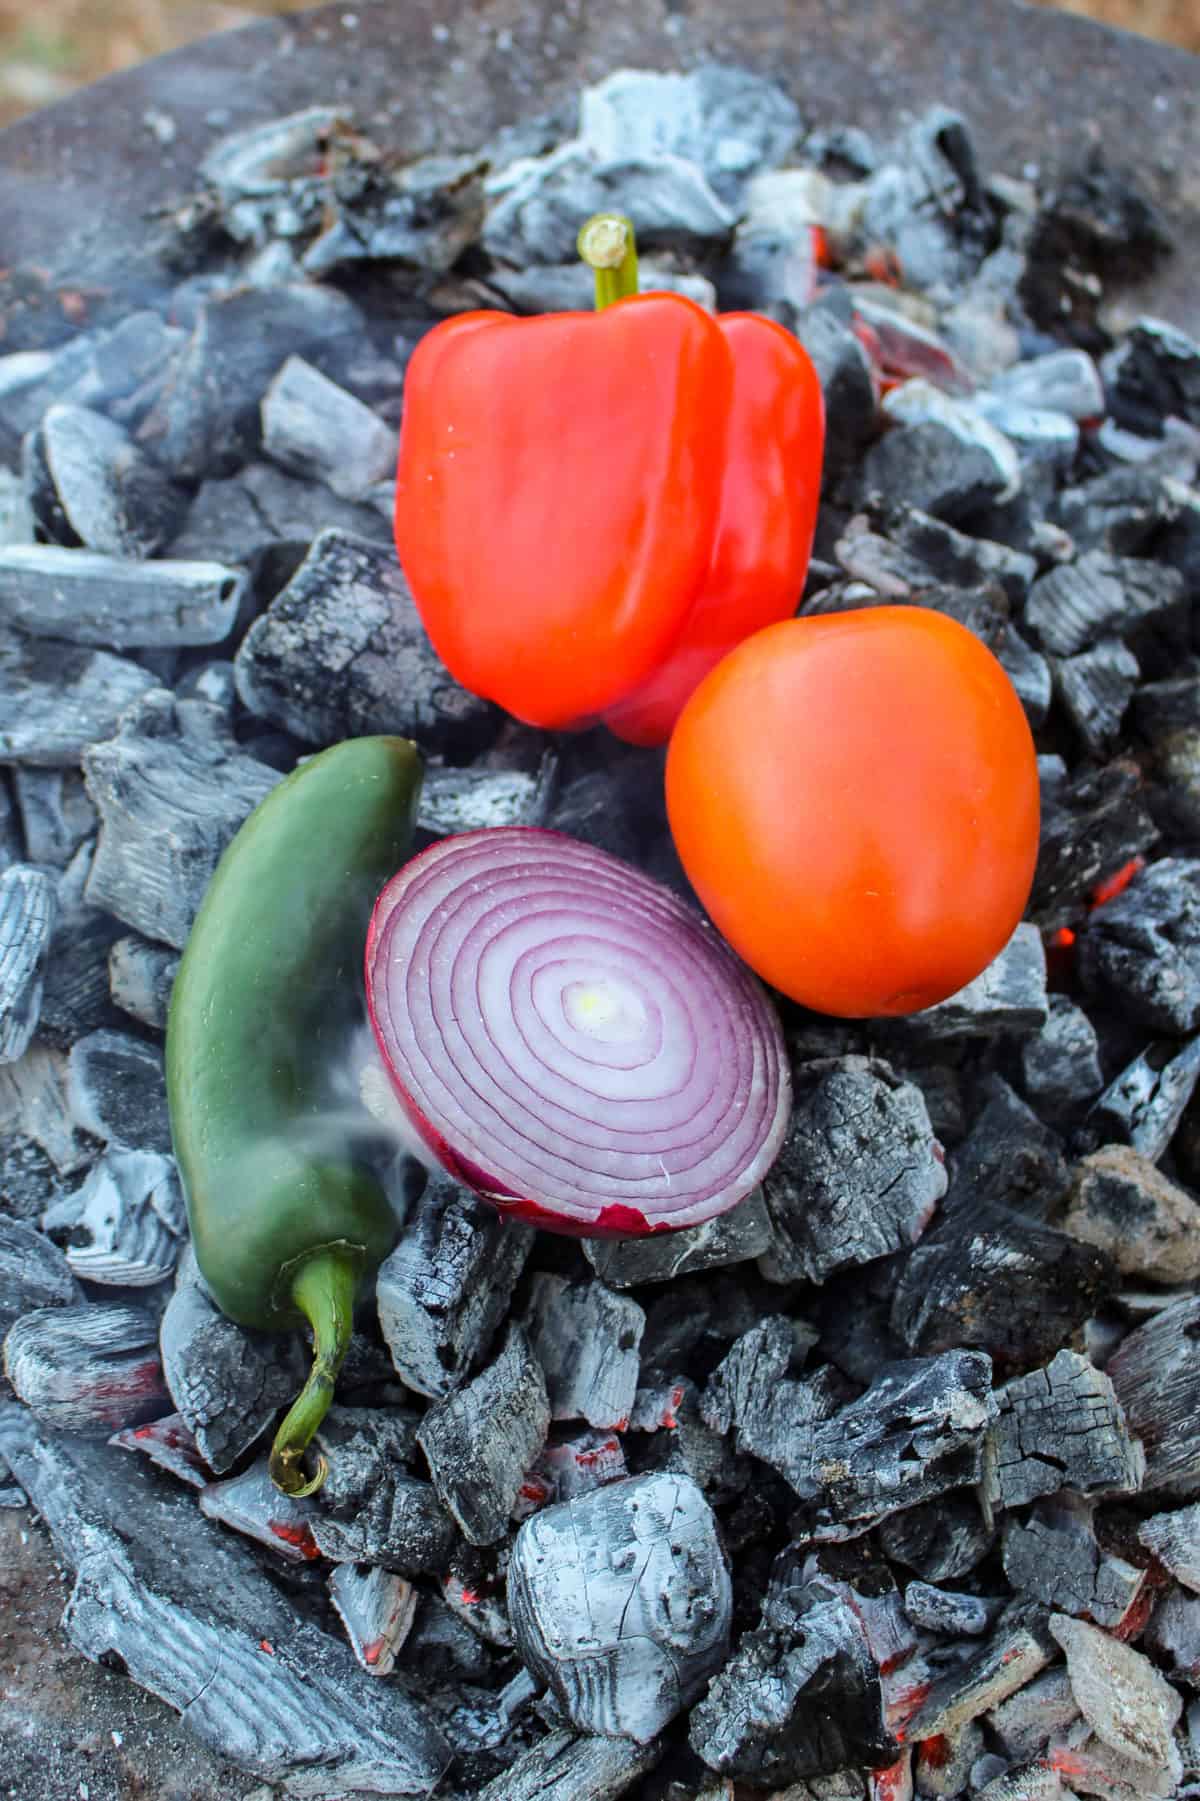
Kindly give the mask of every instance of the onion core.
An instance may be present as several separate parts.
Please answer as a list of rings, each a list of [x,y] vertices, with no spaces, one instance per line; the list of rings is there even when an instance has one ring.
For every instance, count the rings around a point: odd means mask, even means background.
[[[790,1076],[779,1022],[758,981],[719,936],[669,890],[611,855],[555,832],[531,827],[497,827],[443,839],[409,863],[386,886],[377,900],[366,946],[366,989],[376,1042],[398,1098],[424,1142],[444,1167],[503,1211],[549,1229],[582,1235],[633,1235],[697,1225],[732,1207],[756,1186],[779,1153],[791,1106]]]

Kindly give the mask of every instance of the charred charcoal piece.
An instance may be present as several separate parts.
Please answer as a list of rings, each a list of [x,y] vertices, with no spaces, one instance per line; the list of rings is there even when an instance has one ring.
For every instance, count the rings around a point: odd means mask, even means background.
[[[162,1468],[189,1487],[199,1490],[208,1485],[213,1473],[199,1452],[195,1439],[179,1414],[170,1414],[142,1425],[125,1428],[113,1435],[107,1442],[122,1449],[139,1452],[158,1468]]]
[[[1149,1621],[1141,1642],[1176,1683],[1183,1682],[1193,1689],[1200,1688],[1200,1598],[1179,1588],[1174,1588],[1160,1599]]]
[[[573,1724],[585,1730],[647,1742],[692,1701],[723,1663],[728,1647],[732,1592],[714,1517],[697,1486],[684,1476],[653,1474],[600,1487],[574,1500],[545,1510],[522,1524],[514,1544],[508,1579],[508,1611],[523,1661],[553,1692]]]
[[[607,1801],[626,1792],[642,1774],[652,1770],[662,1756],[663,1746],[656,1742],[642,1746],[625,1737],[600,1737],[559,1729],[549,1733],[478,1793],[478,1801]]]
[[[407,1579],[382,1569],[341,1564],[332,1573],[328,1581],[331,1596],[359,1665],[373,1676],[389,1677],[411,1628],[419,1597]]]
[[[640,1376],[638,1351],[645,1325],[645,1313],[634,1301],[614,1295],[600,1281],[572,1282],[561,1276],[540,1272],[533,1277],[527,1327],[532,1350],[544,1372],[552,1420],[585,1419],[592,1427],[626,1427]]]
[[[1167,817],[1186,838],[1200,837],[1200,677],[1192,675],[1145,685],[1135,697],[1134,712],[1137,726],[1153,748],[1155,776],[1163,788]]]
[[[181,1711],[191,1732],[215,1750],[271,1784],[295,1777],[310,1787],[370,1784],[376,1792],[429,1793],[448,1762],[448,1753],[432,1720],[395,1683],[377,1684],[357,1668],[349,1648],[311,1623],[236,1540],[200,1515],[192,1496],[149,1481],[140,1467],[117,1450],[49,1437],[19,1408],[0,1416],[2,1449],[52,1531],[61,1556],[78,1573],[64,1623],[72,1644],[92,1660],[116,1657],[134,1680]]]
[[[51,768],[76,767],[88,746],[112,735],[123,712],[138,697],[156,685],[154,676],[139,665],[100,651],[26,639],[8,633],[0,644],[0,759]]]
[[[1047,1763],[1053,1768],[1068,1771],[1072,1792],[1084,1795],[1093,1793],[1103,1795],[1110,1801],[1167,1801],[1178,1794],[1183,1780],[1183,1761],[1176,1742],[1172,1739],[1168,1757],[1164,1762],[1152,1766],[1128,1756],[1091,1731],[1087,1721],[1083,1718],[1056,1737],[1047,1749]]]
[[[441,1593],[447,1605],[478,1639],[489,1645],[505,1651],[513,1650],[514,1640],[505,1600],[505,1585],[511,1557],[511,1542],[506,1542],[490,1555],[471,1545],[457,1545],[450,1572],[442,1578]]]
[[[265,1457],[237,1476],[205,1486],[198,1501],[202,1514],[270,1548],[287,1563],[302,1564],[316,1560],[320,1555],[311,1531],[312,1502],[284,1495],[271,1480]]]
[[[501,825],[540,825],[545,822],[556,775],[557,760],[553,752],[546,752],[536,773],[517,770],[457,769],[434,764],[427,766],[419,803],[417,821],[418,829],[437,836]]]
[[[1186,1033],[1200,1024],[1200,859],[1166,857],[1137,873],[1122,893],[1093,911],[1079,947],[1079,970],[1088,990],[1098,993],[1119,1012],[1162,1033]]]
[[[880,409],[885,419],[907,428],[933,423],[946,427],[968,451],[983,450],[991,459],[1004,483],[994,498],[1001,504],[1012,500],[1021,487],[1022,475],[1017,449],[1004,432],[991,425],[975,395],[970,398],[953,395],[921,375],[890,388],[883,396]],[[866,316],[877,332],[913,328],[899,326],[899,316],[887,314],[886,309],[871,308]],[[855,310],[862,317],[865,311],[858,301]]]
[[[68,546],[80,544],[93,551],[116,557],[136,559],[153,556],[171,537],[183,498],[164,473],[143,455],[121,425],[86,406],[58,404],[47,409],[39,428],[25,441],[28,494],[37,521],[50,540]]]
[[[1001,468],[991,451],[962,437],[943,422],[932,420],[893,427],[865,454],[857,480],[857,493],[868,506],[879,495],[898,505],[913,508],[955,525],[967,521],[1003,493],[1011,478],[1010,471]]]
[[[12,1063],[24,1056],[39,1022],[44,988],[44,966],[51,941],[57,905],[55,886],[45,871],[19,862],[0,873],[0,1063]]]
[[[65,867],[87,839],[94,835],[98,821],[78,770],[19,768],[14,771],[14,785],[21,818],[28,860],[34,863]]]
[[[25,497],[23,485],[19,477],[9,469],[3,467],[0,471],[0,546],[31,543],[35,542],[33,517]],[[3,393],[3,375],[0,371],[0,393]],[[1,372],[6,359],[0,359]]]
[[[1106,1369],[1131,1431],[1143,1440],[1146,1454],[1144,1489],[1188,1498],[1200,1489],[1200,1423],[1197,1404],[1200,1399],[1200,1298],[1186,1297],[1167,1307],[1128,1335],[1111,1358]]]
[[[1167,566],[1130,558],[1117,558],[1095,551],[1085,553],[1076,562],[1059,566],[1034,583],[1025,606],[1024,620],[1044,648],[1058,657],[1069,657],[1111,635],[1125,637],[1151,627],[1170,633],[1183,603],[1183,577]]]
[[[975,1207],[983,1204],[1011,1205],[1034,1217],[1044,1217],[1067,1185],[1068,1175],[1058,1136],[1039,1119],[1004,1079],[990,1074],[979,1084],[980,1107],[969,1134],[955,1155],[952,1181],[944,1207],[947,1218],[965,1216]]]
[[[1182,1711],[1182,1699],[1141,1652],[1082,1620],[1054,1616],[1048,1628],[1065,1653],[1071,1685],[1081,1711],[1099,1738],[1135,1763],[1154,1769],[1168,1764],[1171,1758],[1173,1729]]]
[[[145,1308],[81,1304],[46,1308],[24,1314],[10,1329],[4,1342],[4,1372],[17,1395],[43,1423],[59,1431],[106,1435],[117,1429],[156,1417],[170,1409],[157,1351],[157,1321]]]
[[[700,1226],[664,1234],[625,1239],[584,1239],[583,1250],[603,1283],[614,1290],[667,1281],[680,1276],[752,1260],[767,1251],[771,1240],[771,1224],[761,1190],[756,1190],[734,1208]]]
[[[364,502],[395,473],[396,435],[372,410],[297,355],[286,361],[262,400],[263,452],[291,472],[323,483],[342,499]]]
[[[225,1473],[262,1434],[283,1405],[291,1399],[303,1374],[303,1358],[298,1340],[286,1335],[255,1334],[231,1321],[217,1309],[201,1279],[191,1254],[181,1263],[176,1289],[162,1316],[160,1346],[167,1388],[207,1465],[217,1474]]]
[[[1106,1146],[1082,1160],[1075,1171],[1063,1230],[1108,1252],[1123,1275],[1133,1275],[1168,1284],[1200,1280],[1200,1204],[1191,1194],[1159,1172],[1154,1164],[1127,1146]]]
[[[914,1776],[916,1791],[922,1797],[958,1797],[969,1793],[972,1767],[984,1749],[983,1729],[974,1721],[968,1721],[954,1732],[927,1739],[917,1746]]]
[[[741,1335],[710,1377],[701,1402],[703,1417],[712,1430],[722,1434],[737,1431],[741,1447],[768,1461],[775,1461],[766,1448],[783,1453],[773,1442],[780,1409],[780,1394],[790,1369],[810,1344],[799,1339],[789,1318],[778,1315],[762,1320]],[[843,1398],[822,1370],[811,1382],[785,1384],[790,1388],[804,1391],[788,1395],[784,1404],[786,1414],[798,1420],[829,1418]]]
[[[119,1026],[121,1020],[111,1002],[107,974],[107,953],[121,929],[108,913],[87,903],[86,890],[94,858],[95,842],[87,841],[78,851],[57,882],[57,917],[47,965],[40,1020],[41,1031],[61,1041],[76,1041],[92,1031]]]
[[[1004,1528],[1003,1555],[1005,1573],[1013,1590],[1057,1611],[1087,1618],[1108,1629],[1119,1628],[1143,1597],[1149,1573],[1118,1556],[1105,1554],[1095,1538],[1092,1503],[1065,1492],[1052,1501],[1036,1502],[1025,1520],[1010,1519]]]
[[[1001,543],[980,539],[958,531],[944,521],[923,512],[888,506],[883,514],[888,535],[901,550],[919,561],[937,580],[963,588],[996,582],[1014,606],[1022,603],[1038,571],[1035,558]]]
[[[1140,1431],[1109,1374],[1097,1370],[1084,1358],[1064,1348],[1048,1366],[1012,1380],[996,1392],[998,1412],[985,1465],[984,1491],[987,1502],[1008,1509],[1067,1488],[1086,1494],[1119,1494],[1139,1491],[1147,1474],[1146,1459],[1136,1436]]]
[[[949,1591],[919,1581],[909,1583],[904,1593],[904,1611],[913,1624],[928,1631],[952,1637],[977,1636],[986,1630],[993,1613],[987,1602],[973,1594]]]
[[[430,1407],[416,1437],[428,1461],[436,1494],[471,1544],[495,1544],[504,1537],[510,1512],[518,1496],[524,1475],[545,1441],[550,1417],[544,1377],[523,1330],[513,1325],[498,1356],[466,1386]]]
[[[995,1535],[973,1497],[952,1493],[888,1516],[879,1527],[879,1543],[888,1557],[914,1570],[929,1583],[959,1580],[979,1565],[990,1549]]]
[[[1057,688],[1065,710],[1079,734],[1085,750],[1097,759],[1113,748],[1126,711],[1140,676],[1139,664],[1133,654],[1118,638],[1104,637],[1082,653],[1060,660],[1055,671]]]
[[[216,559],[250,566],[265,587],[264,565],[270,553],[282,546],[295,546],[295,566],[320,530],[334,527],[357,536],[391,542],[390,526],[377,508],[346,502],[265,462],[253,462],[230,478],[205,481],[196,493],[179,532],[170,544],[170,556],[180,560]]]
[[[636,1471],[657,1470],[688,1475],[716,1505],[726,1502],[745,1490],[750,1480],[749,1464],[736,1456],[727,1441],[707,1424],[703,1416],[700,1397],[694,1383],[682,1376],[669,1390],[672,1397],[670,1421],[661,1421],[645,1442],[626,1440],[626,1448]],[[636,1402],[632,1429],[639,1429]]]
[[[89,1168],[97,1149],[79,1130],[71,1112],[67,1084],[66,1056],[36,1040],[21,1060],[0,1067],[0,1153],[12,1147],[17,1155],[6,1173],[7,1181],[19,1189],[19,1166],[22,1160],[22,1147],[36,1151],[49,1162],[43,1166],[38,1156],[31,1160],[32,1172],[44,1167],[52,1169],[51,1181],[37,1183],[33,1205],[22,1216],[28,1218],[43,1211],[48,1191],[52,1190],[54,1176],[69,1177]]]
[[[1065,1667],[1059,1665],[1036,1678],[1000,1704],[985,1717],[1003,1753],[1015,1762],[1031,1758],[1043,1750],[1052,1735],[1058,1735],[1081,1717]]]
[[[68,1234],[66,1254],[69,1265],[82,1280],[109,1286],[149,1287],[172,1274],[187,1232],[184,1204],[173,1159],[153,1151],[111,1149],[93,1167],[81,1189],[50,1207],[43,1222],[47,1230]]]
[[[334,529],[320,532],[295,576],[248,631],[235,659],[239,695],[248,709],[311,745],[362,734],[395,733],[416,738],[425,749],[458,755],[479,747],[496,731],[495,711],[452,681],[430,646],[392,548]]]
[[[1048,797],[1043,812],[1040,851],[1031,904],[1031,916],[1044,928],[1077,920],[1087,895],[1097,884],[1147,849],[1159,834],[1146,805],[1141,772],[1133,761],[1117,759],[1096,771],[1085,771]]]
[[[244,571],[212,562],[128,562],[87,550],[43,544],[0,549],[0,618],[27,634],[81,646],[162,648],[219,643],[231,632],[248,582]]]
[[[1160,434],[1163,420],[1170,415],[1200,425],[1200,345],[1177,328],[1159,319],[1141,318],[1123,336],[1119,344],[1103,359],[1102,367],[1111,413],[1118,423],[1130,430],[1156,436]]]
[[[1037,927],[1022,922],[994,960],[971,982],[949,998],[901,1021],[893,1028],[902,1042],[1034,1032],[1045,1024],[1048,1014],[1045,954]]]
[[[1107,1142],[1127,1144],[1150,1162],[1157,1162],[1169,1146],[1200,1077],[1200,1035],[1176,1053],[1175,1045],[1156,1044],[1133,1060],[1107,1088],[1089,1112],[1079,1133],[1080,1149],[1087,1151]]]
[[[115,1005],[144,1025],[159,1031],[165,1030],[170,997],[179,963],[179,954],[132,933],[117,939],[109,948],[108,963],[110,992]]]
[[[29,1312],[63,1306],[81,1305],[85,1297],[65,1256],[50,1239],[26,1224],[0,1216],[0,1338],[4,1337],[16,1319]]]
[[[1102,551],[1118,556],[1136,556],[1148,550],[1161,531],[1179,516],[1180,507],[1157,471],[1135,466],[1113,468],[1089,481],[1064,489],[1053,506],[1053,518],[1068,531],[1079,552]]]
[[[170,1125],[166,1103],[162,1053],[156,1048],[125,1033],[100,1029],[79,1040],[69,1053],[68,1070],[72,1108],[79,1125],[94,1137],[106,1143],[169,1152],[171,1144]]]
[[[1138,1539],[1177,1580],[1194,1593],[1200,1594],[1200,1503],[1176,1511],[1153,1515],[1138,1528]]]
[[[608,1483],[625,1479],[628,1475],[620,1438],[614,1432],[589,1430],[545,1446],[535,1462],[531,1472],[533,1480],[545,1489],[539,1505],[549,1500],[565,1503]]]
[[[1039,1763],[1008,1771],[985,1780],[972,1791],[976,1801],[1062,1801],[1069,1791],[1064,1790],[1058,1770]],[[980,1759],[982,1765],[988,1760]],[[978,1770],[975,1778],[979,1782]]]
[[[991,380],[990,391],[1028,407],[1054,409],[1081,423],[1101,418],[1107,410],[1105,392],[1096,363],[1086,352],[1076,349],[1058,349],[1024,360],[1001,372]]]
[[[912,1742],[955,1732],[966,1722],[978,1718],[1024,1686],[1053,1660],[1057,1650],[1046,1629],[1044,1613],[1018,1601],[1009,1607],[986,1642],[964,1662],[957,1663],[935,1680],[931,1691],[905,1729],[906,1740]]]
[[[115,737],[92,747],[83,760],[89,791],[101,814],[101,831],[87,887],[87,900],[149,937],[183,949],[196,911],[224,849],[246,817],[280,779],[277,772],[238,750],[221,710],[202,701],[180,701],[158,689],[126,714]]]
[[[313,1443],[327,1462],[327,1477],[319,1493],[321,1507],[340,1518],[350,1519],[360,1512],[392,1474],[408,1462],[416,1444],[417,1417],[398,1407],[349,1407],[335,1404],[318,1430]]]
[[[403,1465],[416,1438],[414,1421],[395,1410],[334,1408],[315,1439],[316,1448],[327,1460],[329,1473],[310,1523],[314,1538],[322,1554],[338,1562],[374,1565],[406,1576],[444,1573],[455,1541],[454,1528],[429,1485],[406,1474]]]
[[[854,582],[866,583],[882,601],[906,600],[934,585],[934,577],[926,565],[888,540],[865,529],[865,515],[856,515],[834,547],[838,564]]]
[[[333,158],[325,225],[301,259],[304,272],[317,279],[358,262],[384,260],[396,271],[409,268],[421,276],[446,273],[479,233],[483,210],[479,178],[485,165],[480,155],[429,155],[399,168],[385,166],[375,154],[357,155],[354,137],[337,147]]]
[[[920,1090],[879,1061],[851,1057],[800,1065],[794,1074],[795,1101],[789,1130],[779,1157],[762,1185],[772,1229],[772,1244],[759,1265],[770,1281],[823,1281],[836,1271],[887,1255],[918,1241],[946,1187],[946,1171]]]
[[[877,401],[869,362],[859,338],[826,307],[814,304],[799,314],[795,322],[795,333],[814,363],[825,399],[827,425],[826,460],[828,471],[838,472],[856,461],[864,445],[876,431]]]
[[[1066,995],[1056,993],[1049,996],[1049,1015],[1042,1029],[1021,1046],[1021,1076],[1024,1092],[1036,1111],[1052,1123],[1070,1122],[1095,1098],[1104,1086],[1096,1031],[1084,1011]]]
[[[1097,147],[1085,162],[1068,174],[1044,201],[1033,226],[1018,294],[1034,323],[1058,335],[1066,334],[1085,349],[1098,350],[1106,341],[1096,319],[1101,284],[1142,280],[1172,247],[1171,238],[1153,205],[1128,177],[1108,165]]]
[[[417,1393],[440,1399],[462,1384],[485,1354],[508,1306],[536,1235],[532,1228],[504,1222],[496,1212],[440,1172],[434,1174],[407,1219],[404,1237],[378,1271],[376,1294],[380,1325],[401,1380]]]

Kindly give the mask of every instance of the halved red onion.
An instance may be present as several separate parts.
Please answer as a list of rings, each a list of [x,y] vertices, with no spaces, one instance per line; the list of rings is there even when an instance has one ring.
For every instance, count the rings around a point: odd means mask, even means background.
[[[387,884],[375,906],[366,947],[366,987],[374,1034],[397,1095],[424,1143],[447,1169],[502,1210],[549,1229],[583,1235],[639,1234],[696,1225],[737,1204],[759,1181],[777,1156],[787,1125],[792,1090],[780,1024],[761,986],[721,938],[672,892],[613,856],[551,830],[499,826],[444,839],[414,859]]]

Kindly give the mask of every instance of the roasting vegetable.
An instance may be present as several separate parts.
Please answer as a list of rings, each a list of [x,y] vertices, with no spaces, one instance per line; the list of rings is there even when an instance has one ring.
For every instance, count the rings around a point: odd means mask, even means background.
[[[350,1335],[355,1285],[390,1251],[396,1235],[395,1217],[379,1184],[332,1126],[328,1075],[361,1013],[360,961],[370,907],[383,881],[409,851],[422,768],[414,745],[396,737],[369,737],[343,742],[303,763],[254,810],[222,857],[191,931],[173,991],[167,1034],[167,1080],[173,1136],[198,1262],[219,1306],[246,1327],[281,1329],[310,1322],[316,1353],[308,1383],[279,1431],[272,1455],[272,1476],[287,1493],[308,1493],[322,1478],[306,1481],[300,1459],[327,1408]]]

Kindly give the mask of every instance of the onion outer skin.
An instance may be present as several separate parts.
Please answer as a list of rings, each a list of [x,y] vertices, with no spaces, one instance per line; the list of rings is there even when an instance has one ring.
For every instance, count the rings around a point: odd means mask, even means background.
[[[559,1233],[583,1236],[632,1236],[699,1225],[734,1206],[758,1184],[778,1155],[791,1113],[790,1071],[778,1018],[757,979],[697,913],[661,884],[603,851],[543,827],[493,827],[441,840],[404,866],[378,896],[368,932],[364,964],[368,1007],[379,1054],[401,1106],[435,1161],[506,1214]]]

